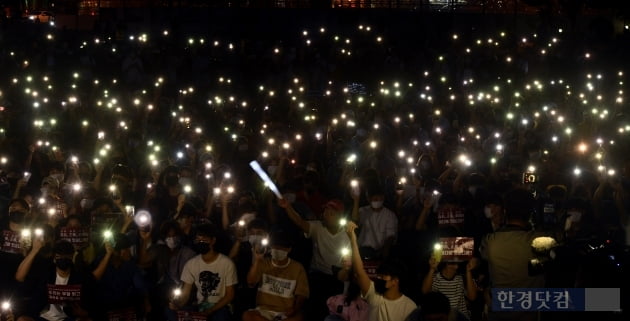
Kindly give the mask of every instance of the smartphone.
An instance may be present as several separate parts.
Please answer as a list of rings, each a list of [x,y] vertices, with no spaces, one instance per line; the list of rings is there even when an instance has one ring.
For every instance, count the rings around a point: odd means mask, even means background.
[[[30,179],[31,175],[31,173],[29,172],[24,172],[24,176],[23,178],[26,183],[28,183]]]
[[[263,238],[260,243],[260,245],[256,246],[256,252],[260,254],[265,253],[269,244],[269,242],[268,238]]]
[[[131,217],[135,216],[135,207],[132,205],[126,205],[125,208],[126,214]]]

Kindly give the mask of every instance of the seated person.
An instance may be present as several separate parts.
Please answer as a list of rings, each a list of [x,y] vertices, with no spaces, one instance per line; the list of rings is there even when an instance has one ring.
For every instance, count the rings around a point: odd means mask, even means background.
[[[356,280],[353,278],[353,274],[350,274],[350,282],[346,293],[331,297],[327,300],[327,304],[329,312],[329,316],[323,321],[361,321],[368,320],[369,306],[365,299],[361,298],[360,294],[361,294],[359,286],[356,284]]]
[[[469,320],[470,316],[470,312],[466,304],[466,300],[473,301],[477,298],[477,291],[471,271],[476,267],[477,260],[473,258],[468,263],[466,269],[466,276],[464,277],[456,272],[459,266],[458,262],[438,262],[433,255],[429,261],[430,269],[424,279],[422,287],[422,292],[426,294],[432,291],[436,291],[442,293],[447,296],[452,308],[464,314]]]
[[[97,286],[99,298],[97,309],[100,316],[107,313],[117,313],[132,310],[139,315],[150,312],[151,306],[149,301],[147,285],[142,273],[140,269],[132,258],[131,251],[132,244],[128,237],[123,234],[116,234],[112,238],[108,238],[105,243],[105,254],[102,258],[95,260],[96,267],[93,269],[92,273],[97,282]]]
[[[243,321],[264,321],[275,320],[298,321],[303,320],[301,310],[309,294],[309,287],[305,270],[300,263],[290,259],[288,255],[291,250],[291,241],[284,232],[279,231],[271,235],[271,258],[264,258],[265,251],[255,251],[255,260],[247,276],[248,284],[253,287],[258,284],[258,293],[256,301],[257,305],[256,309],[246,311],[243,315]]]
[[[42,264],[34,265],[36,256],[44,245],[43,239],[34,238],[32,249],[22,262],[16,273],[16,279],[20,282],[27,282],[32,283],[31,300],[28,301],[30,313],[22,317],[23,321],[28,315],[34,318],[38,316],[40,320],[69,320],[88,318],[93,311],[89,306],[95,302],[93,295],[94,291],[94,279],[90,274],[75,270],[73,260],[75,252],[73,245],[67,241],[62,240],[57,242],[53,249],[53,265]],[[53,297],[48,287],[52,285],[52,287],[58,286],[75,285],[79,287],[72,292],[78,296],[65,296],[61,294],[57,297]]]
[[[240,317],[243,312],[256,306],[256,301],[257,289],[249,287],[247,283],[247,274],[251,266],[255,249],[260,247],[263,240],[268,240],[268,226],[267,222],[259,218],[255,218],[248,223],[246,227],[238,227],[236,230],[236,238],[229,255],[234,262],[237,268],[237,272],[239,283],[236,288],[236,295],[239,299],[234,302],[234,312],[235,316]]]
[[[352,247],[352,263],[353,269],[356,274],[357,282],[361,290],[362,297],[366,299],[370,307],[369,318],[370,321],[403,321],[417,306],[411,299],[403,294],[400,289],[402,281],[405,275],[403,265],[394,262],[381,264],[377,271],[377,279],[372,281],[365,270],[359,253],[359,249],[357,239],[355,232],[357,225],[352,222],[347,222],[347,233],[350,239]]]
[[[235,286],[237,282],[237,277],[235,265],[228,257],[216,251],[215,247],[219,231],[217,227],[211,224],[202,224],[198,228],[195,242],[193,246],[198,254],[186,263],[181,274],[181,281],[183,285],[181,289],[181,295],[173,298],[169,305],[170,310],[178,310],[185,306],[189,299],[194,285],[197,290],[194,309],[207,316],[207,320],[218,321],[226,321],[231,320],[231,314],[228,306],[235,297]]]

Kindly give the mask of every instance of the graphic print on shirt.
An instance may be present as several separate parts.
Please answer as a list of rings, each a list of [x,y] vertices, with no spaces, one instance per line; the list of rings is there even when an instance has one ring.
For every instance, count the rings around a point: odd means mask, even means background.
[[[216,292],[217,288],[220,283],[221,279],[218,273],[214,273],[210,271],[202,271],[199,276],[199,281],[201,285],[201,289],[204,299],[206,299],[210,296],[215,296],[219,295]]]
[[[296,285],[296,280],[290,280],[277,277],[266,274],[263,274],[262,281],[259,291],[273,295],[278,296],[285,298],[292,298],[295,291]]]

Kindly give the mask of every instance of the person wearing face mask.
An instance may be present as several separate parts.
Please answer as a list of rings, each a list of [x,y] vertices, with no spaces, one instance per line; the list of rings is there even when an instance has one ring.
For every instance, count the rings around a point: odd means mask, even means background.
[[[303,231],[308,238],[312,239],[313,247],[313,251],[309,273],[309,281],[311,285],[311,298],[310,302],[314,304],[310,311],[317,314],[314,319],[323,319],[327,314],[327,308],[323,303],[328,298],[343,291],[343,283],[338,279],[337,274],[342,269],[342,249],[349,248],[350,243],[339,221],[343,217],[344,206],[341,200],[335,199],[329,201],[325,204],[323,212],[321,216],[321,221],[307,221],[303,219],[286,199],[278,199],[279,206],[285,209],[289,218]]]
[[[35,265],[35,257],[44,245],[43,239],[35,238],[30,252],[21,263],[16,273],[16,279],[20,282],[25,282],[28,278],[30,283],[34,282],[33,289],[29,292],[32,298],[28,302],[28,312],[23,317],[30,317],[42,320],[56,321],[60,320],[89,318],[93,312],[93,305],[96,301],[94,297],[95,285],[92,275],[74,267],[73,258],[75,253],[73,245],[69,241],[60,240],[53,247],[53,265]],[[47,288],[66,285],[75,286],[72,293],[78,297],[75,302],[68,294],[62,294],[60,298],[51,297]]]
[[[182,244],[182,232],[179,225],[176,221],[165,221],[160,228],[160,239],[156,244],[151,246],[148,251],[152,257],[156,260],[156,264],[159,278],[158,283],[167,285],[170,287],[182,285],[180,279],[184,266],[189,259],[193,258],[197,254],[190,248]]]
[[[360,231],[358,239],[362,257],[374,259],[387,258],[391,247],[395,241],[398,229],[398,220],[394,212],[384,207],[383,204],[385,197],[384,192],[377,188],[369,191],[368,199],[370,204],[363,207],[359,207],[359,193],[352,193],[353,202],[352,219],[360,225]]]
[[[292,243],[285,231],[277,231],[271,234],[270,248],[271,258],[265,256],[265,251],[256,251],[253,263],[247,275],[247,283],[252,287],[258,285],[258,292],[256,300],[256,308],[245,312],[243,316],[243,321],[266,321],[275,320],[296,321],[303,320],[302,309],[305,302],[309,295],[309,286],[306,273],[303,267],[300,263],[290,259],[288,255],[291,251]]]
[[[107,315],[107,313],[117,313],[124,310],[132,309],[138,317],[151,312],[152,307],[149,300],[148,289],[145,279],[141,270],[132,258],[131,250],[132,244],[128,237],[124,234],[120,233],[114,235],[112,239],[107,239],[104,244],[105,250],[105,254],[102,258],[95,260],[95,266],[92,270],[92,274],[97,281],[98,299],[99,304],[97,310],[98,315]]]
[[[372,282],[364,268],[362,260],[359,251],[359,246],[355,232],[357,225],[352,222],[347,222],[346,232],[351,242],[351,250],[352,266],[356,276],[356,280],[361,290],[362,297],[366,299],[370,308],[369,317],[368,321],[404,321],[417,307],[415,303],[401,292],[401,283],[405,276],[405,270],[401,263],[395,262],[387,262],[381,265],[377,270],[377,278]]]
[[[234,301],[234,315],[240,317],[242,313],[256,304],[256,299],[257,289],[249,287],[247,283],[247,274],[252,263],[255,249],[260,250],[264,238],[268,240],[268,224],[265,220],[258,218],[254,218],[245,226],[241,226],[237,224],[235,232],[236,236],[235,241],[230,251],[229,256],[234,262],[236,266],[239,283],[236,289],[236,297],[239,299]]]
[[[177,297],[172,298],[169,304],[169,309],[176,311],[184,308],[190,297],[194,284],[197,289],[195,304],[193,308],[207,316],[207,320],[218,321],[226,321],[231,320],[231,314],[228,306],[233,300],[235,296],[235,286],[238,280],[234,263],[226,256],[216,251],[215,248],[219,231],[217,227],[211,224],[203,224],[198,227],[195,242],[193,246],[198,255],[189,260],[184,266],[180,279],[182,283],[181,294]]]
[[[196,255],[195,251],[182,244],[182,232],[177,221],[165,221],[161,226],[159,232],[160,238],[157,243],[151,245],[147,251],[147,253],[150,258],[148,262],[151,267],[155,266],[157,283],[156,290],[152,297],[152,301],[153,305],[164,307],[168,305],[167,299],[174,289],[182,286],[180,278],[184,267],[187,262]],[[172,315],[168,309],[159,312],[163,313],[166,319],[172,319]]]
[[[95,257],[96,249],[94,243],[89,241],[80,245],[78,244],[74,245],[77,253],[74,259],[76,267],[82,268],[92,263]],[[82,230],[86,230],[81,221],[80,217],[75,215],[70,215],[67,219],[62,229],[78,231]],[[70,241],[72,237],[69,237],[65,240]]]

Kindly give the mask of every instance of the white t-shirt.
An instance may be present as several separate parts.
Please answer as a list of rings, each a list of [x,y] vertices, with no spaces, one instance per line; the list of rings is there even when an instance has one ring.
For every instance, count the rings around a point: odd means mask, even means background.
[[[379,211],[375,211],[369,206],[364,206],[359,209],[359,222],[360,230],[358,240],[359,247],[370,247],[376,250],[380,250],[384,245],[386,240],[390,237],[397,235],[398,224],[398,220],[395,214],[390,210],[384,207],[382,207]]]
[[[198,255],[187,262],[184,267],[181,277],[181,281],[190,284],[194,283],[197,288],[197,303],[207,302],[211,303],[215,303],[225,296],[226,287],[237,284],[237,277],[235,265],[227,256],[220,253],[214,262],[208,264],[203,260],[201,255]]]
[[[350,248],[350,241],[343,229],[339,229],[336,234],[331,234],[327,228],[323,226],[322,221],[309,221],[309,233],[305,236],[313,239],[313,254],[311,264],[311,269],[319,271],[332,276],[332,266],[341,266],[342,258],[342,248]]]
[[[40,317],[49,321],[63,321],[68,317],[63,310],[63,306],[59,304],[49,304],[49,309],[44,311],[40,315]],[[68,285],[69,276],[64,278],[57,274],[56,275],[55,285]]]
[[[390,300],[386,299],[381,295],[375,292],[374,283],[370,282],[370,287],[366,295],[362,296],[368,303],[370,308],[369,317],[369,321],[403,321],[418,307],[411,299],[404,295],[395,300]]]

